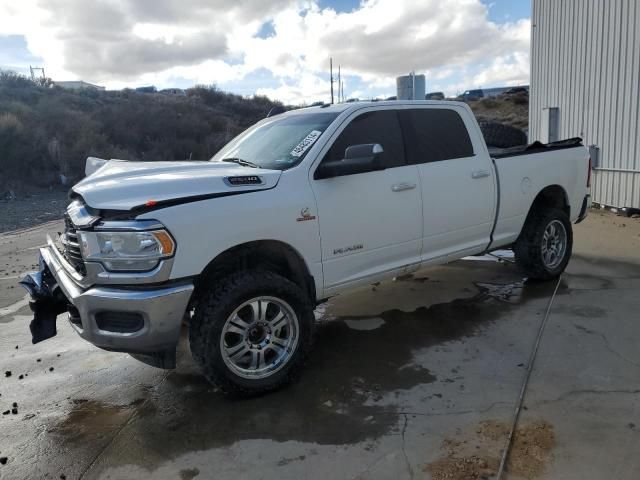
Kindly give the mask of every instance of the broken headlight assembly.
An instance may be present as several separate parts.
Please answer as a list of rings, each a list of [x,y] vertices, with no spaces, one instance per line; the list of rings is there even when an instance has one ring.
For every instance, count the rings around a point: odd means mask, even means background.
[[[107,270],[117,272],[136,272],[149,271],[156,267],[161,260],[172,256],[175,251],[175,242],[167,230],[162,229],[147,231],[129,231],[125,230],[109,231],[96,230],[92,231],[78,231],[82,254],[85,261],[101,262]]]

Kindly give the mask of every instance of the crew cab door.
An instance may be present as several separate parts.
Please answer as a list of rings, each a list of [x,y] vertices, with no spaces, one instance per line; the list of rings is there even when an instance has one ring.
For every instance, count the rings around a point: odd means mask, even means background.
[[[422,106],[424,107],[407,107],[399,112],[405,139],[406,152],[408,163],[417,166],[421,182],[423,204],[423,234],[422,259],[425,263],[445,257],[453,258],[480,252],[488,245],[494,219],[497,202],[495,171],[476,124],[469,117],[470,113],[459,107]]]
[[[422,205],[417,165],[406,165],[403,140],[398,115],[394,108],[357,111],[334,134],[321,154],[321,162],[339,161],[344,158],[347,147],[366,144],[379,144],[383,150],[379,158],[382,169],[321,179],[317,179],[312,169],[311,185],[316,198],[321,240],[325,294],[329,294],[345,286],[349,286],[405,270],[410,266],[417,268],[420,258],[422,230]]]

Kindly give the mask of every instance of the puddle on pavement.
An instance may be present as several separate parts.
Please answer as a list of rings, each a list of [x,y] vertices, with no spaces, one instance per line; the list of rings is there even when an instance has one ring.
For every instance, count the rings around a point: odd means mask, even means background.
[[[352,320],[346,319],[344,321],[349,328],[354,330],[365,331],[374,330],[384,325],[385,323],[383,319],[378,317],[371,318],[367,318],[359,320]]]
[[[582,275],[578,276],[564,273],[563,280],[570,290],[581,290],[585,291],[594,290],[609,290],[615,288],[613,281],[605,278],[599,277]]]
[[[553,307],[551,311],[552,314],[565,314],[585,318],[602,318],[607,316],[607,311],[603,308],[591,305],[571,305],[561,304]]]
[[[425,283],[429,281],[429,277],[416,276],[413,274],[405,274],[394,278],[394,281],[408,282],[419,283]]]
[[[501,302],[513,304],[521,303],[524,286],[524,281],[508,284],[484,283],[475,283],[476,286],[480,291],[479,295],[489,297]]]
[[[567,274],[570,276],[584,277],[596,280],[621,280],[640,279],[640,264],[629,261],[615,260],[610,258],[590,257],[582,255],[573,255],[567,269]]]
[[[464,257],[460,260],[467,261],[479,261],[502,262],[508,262],[510,263],[514,261],[514,252],[511,250],[495,250],[490,253],[482,255]]]
[[[80,443],[103,438],[121,427],[130,417],[134,412],[135,405],[112,405],[93,400],[75,399],[72,403],[72,409],[64,420],[48,430],[49,434],[61,437],[65,442]]]
[[[552,283],[530,285],[518,282],[510,285],[479,284],[477,294],[469,298],[425,306],[410,312],[393,309],[375,315],[340,317],[318,323],[315,346],[299,381],[282,390],[254,399],[228,399],[206,382],[192,362],[184,363],[161,383],[148,391],[148,400],[137,408],[137,416],[125,430],[136,437],[135,444],[144,445],[162,458],[173,458],[185,452],[227,446],[241,440],[268,439],[281,442],[296,441],[329,445],[345,445],[374,440],[392,431],[398,431],[400,415],[396,406],[379,403],[386,392],[408,389],[437,380],[427,366],[414,363],[414,351],[472,336],[514,308],[513,303],[550,295],[554,287]],[[56,433],[80,438],[91,433],[96,425],[104,432],[114,424],[109,419],[114,415],[120,423],[133,407],[111,407],[99,404],[75,405],[68,419],[56,428]],[[119,452],[123,463],[140,463],[140,457],[135,451]],[[353,329],[359,322],[376,328]]]

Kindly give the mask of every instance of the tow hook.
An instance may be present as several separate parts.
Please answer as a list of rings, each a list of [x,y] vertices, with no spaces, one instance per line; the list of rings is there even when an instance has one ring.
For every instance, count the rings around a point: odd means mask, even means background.
[[[29,304],[34,316],[29,326],[32,336],[32,343],[35,344],[47,339],[54,337],[57,333],[56,324],[56,317],[67,310],[68,302],[46,264],[40,255],[39,262],[40,270],[35,272],[28,272],[19,284],[29,292],[31,299]]]

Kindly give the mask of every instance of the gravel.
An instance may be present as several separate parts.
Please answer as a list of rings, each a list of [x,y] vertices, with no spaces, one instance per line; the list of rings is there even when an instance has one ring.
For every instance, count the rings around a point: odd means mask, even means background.
[[[61,218],[68,203],[67,194],[67,189],[63,190],[43,190],[34,192],[27,194],[17,195],[16,198],[9,198],[9,194],[0,192],[0,232],[5,232],[30,227]]]

